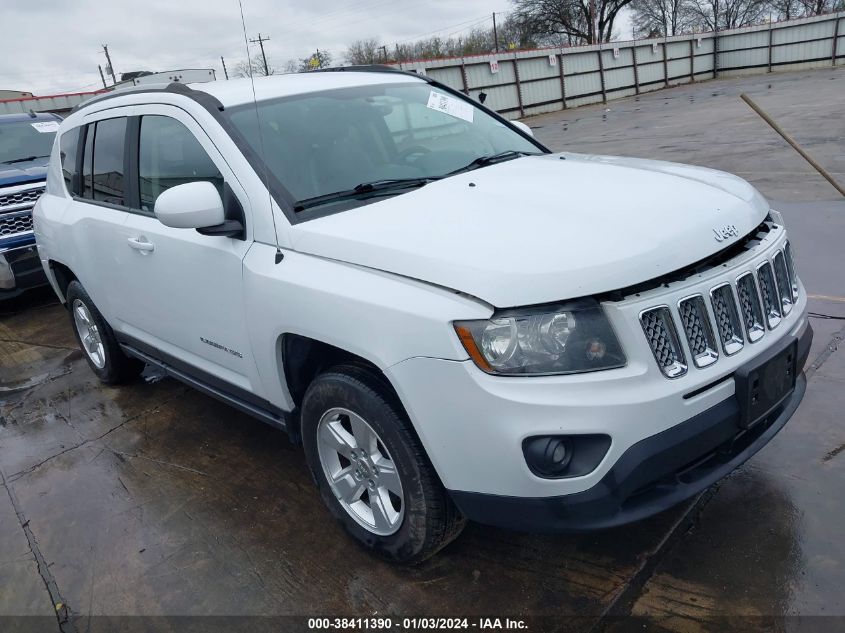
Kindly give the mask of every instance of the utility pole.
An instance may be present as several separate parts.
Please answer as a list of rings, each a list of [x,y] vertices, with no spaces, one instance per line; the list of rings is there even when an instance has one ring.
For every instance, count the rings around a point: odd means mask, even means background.
[[[713,77],[718,78],[718,54],[719,32],[719,0],[715,0],[714,17],[714,26],[713,49]]]
[[[596,5],[596,0],[590,0],[589,11],[590,9],[590,40],[589,44],[598,44],[598,19]]]
[[[107,86],[103,71],[102,66],[98,64],[99,73],[103,84],[104,89],[107,89]]]
[[[225,63],[223,56],[221,56],[221,63],[223,68],[225,79],[227,80],[229,79]]]
[[[494,11],[492,15],[493,19],[493,26],[494,38],[495,52],[498,53],[499,51],[499,43],[497,29],[496,17],[496,13]]]
[[[387,49],[386,45],[383,45],[379,47],[382,52],[382,61],[387,62],[388,55],[387,54]]]
[[[110,56],[107,45],[103,43],[103,51],[105,55],[107,62],[107,72],[112,75],[113,84],[117,84],[116,76],[112,62]]]
[[[265,72],[265,76],[269,76],[269,70],[264,49],[263,42],[270,40],[270,36],[264,37],[259,33],[257,39],[251,39],[250,42],[253,43],[258,43],[260,47]],[[251,62],[250,65],[251,68]]]

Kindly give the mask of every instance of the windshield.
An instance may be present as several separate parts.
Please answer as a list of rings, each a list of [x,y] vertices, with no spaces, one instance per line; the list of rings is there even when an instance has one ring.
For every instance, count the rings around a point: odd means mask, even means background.
[[[9,123],[0,123],[0,164],[10,164],[21,163],[36,159],[49,157],[58,125],[58,121],[17,121]]]
[[[319,200],[320,205],[341,202],[343,209],[380,199],[385,193],[385,187],[369,188],[360,185],[399,180],[401,185],[391,189],[389,196],[411,191],[407,181],[418,180],[420,186],[467,167],[479,159],[514,151],[503,158],[516,158],[525,153],[542,153],[543,149],[471,103],[423,82],[370,85],[307,94],[259,102],[257,107],[263,138],[259,139],[254,103],[229,110],[228,117],[258,157],[264,154],[269,176],[285,188],[296,202]],[[332,201],[330,194],[353,191],[357,186],[363,195],[351,201],[348,195]],[[480,161],[471,166],[480,167],[488,163]],[[315,205],[299,205],[301,211]]]

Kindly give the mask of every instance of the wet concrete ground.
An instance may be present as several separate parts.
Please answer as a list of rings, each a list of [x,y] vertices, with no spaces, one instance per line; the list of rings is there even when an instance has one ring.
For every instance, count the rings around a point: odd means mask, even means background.
[[[33,292],[0,308],[0,616],[46,616],[0,621],[0,628],[59,629],[55,613],[72,615],[63,630],[87,630],[102,615],[444,615],[547,616],[535,622],[535,630],[643,630],[643,624],[618,615],[660,616],[647,630],[767,630],[773,622],[747,616],[845,615],[845,545],[842,538],[845,521],[845,350],[836,348],[845,337],[845,321],[818,317],[811,320],[816,331],[807,396],[793,419],[772,443],[740,470],[698,500],[647,521],[610,532],[575,536],[526,535],[470,525],[459,539],[427,563],[412,569],[387,565],[360,551],[333,523],[314,492],[302,455],[278,432],[171,380],[142,381],[118,388],[100,386],[76,349],[67,315],[48,292]],[[845,318],[845,203],[736,97],[747,90],[841,179],[845,168],[845,69],[711,82],[616,102],[529,119],[538,136],[555,149],[645,156],[707,165],[743,174],[784,211],[814,313]],[[845,620],[812,620],[810,630],[822,630]]]

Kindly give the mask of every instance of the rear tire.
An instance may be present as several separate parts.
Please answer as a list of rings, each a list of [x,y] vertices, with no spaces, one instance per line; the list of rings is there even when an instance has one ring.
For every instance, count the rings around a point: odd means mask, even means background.
[[[302,436],[306,459],[322,498],[333,515],[350,535],[369,551],[395,562],[414,564],[429,558],[458,536],[466,522],[450,498],[436,474],[399,401],[383,377],[364,367],[346,365],[333,368],[317,376],[306,391],[302,406]]]
[[[76,279],[68,285],[66,298],[72,326],[78,343],[91,369],[103,383],[113,385],[138,377],[145,365],[139,360],[127,357],[120,348],[112,330],[96,307],[84,288]]]

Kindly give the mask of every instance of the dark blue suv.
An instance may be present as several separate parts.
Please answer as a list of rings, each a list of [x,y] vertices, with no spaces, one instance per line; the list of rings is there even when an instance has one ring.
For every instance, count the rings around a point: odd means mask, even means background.
[[[49,157],[61,118],[53,114],[29,114],[0,115],[0,300],[12,297],[27,289],[47,283],[35,246],[31,211],[36,201],[44,191]]]

